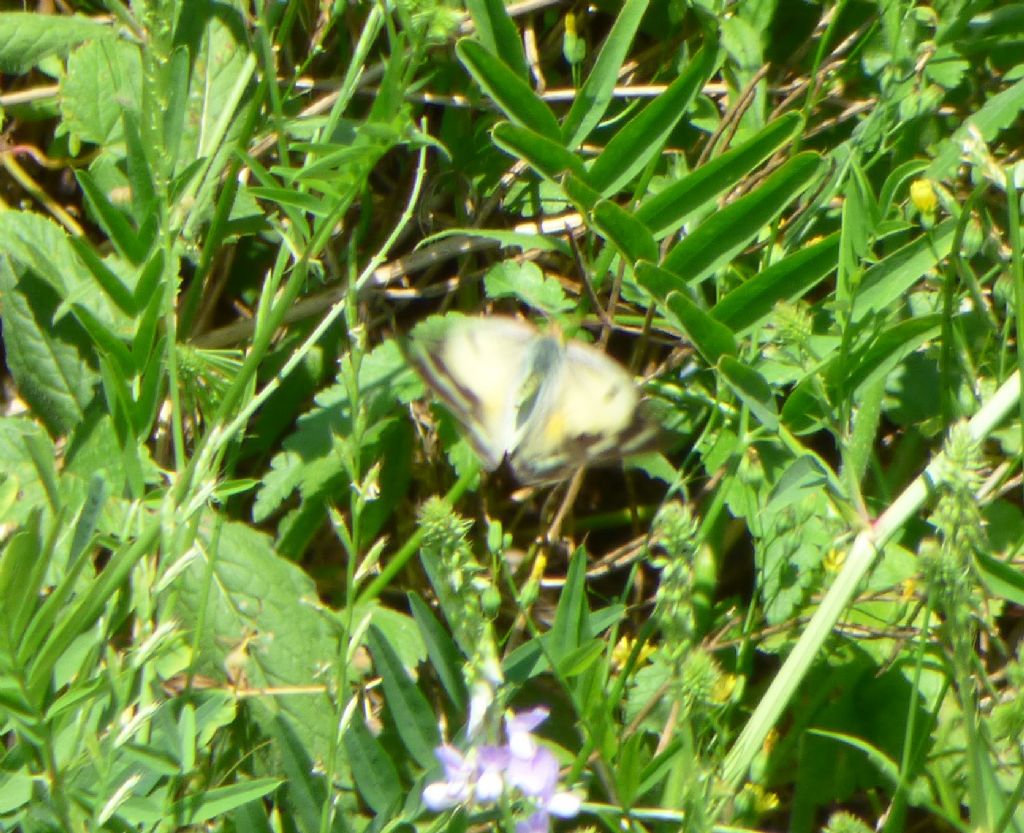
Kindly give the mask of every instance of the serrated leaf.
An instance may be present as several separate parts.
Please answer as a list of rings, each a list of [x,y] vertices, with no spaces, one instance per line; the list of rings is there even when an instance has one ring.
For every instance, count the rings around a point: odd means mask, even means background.
[[[12,506],[9,520],[22,524],[27,520],[33,511],[48,506],[47,497],[48,490],[56,487],[57,478],[55,464],[56,454],[52,441],[40,425],[25,417],[0,418],[0,472],[16,481],[20,491],[20,499]],[[48,470],[40,473],[35,459],[49,460]],[[38,452],[31,449],[32,445],[40,446]],[[46,486],[46,480],[52,485]]]
[[[52,55],[66,54],[72,47],[86,40],[115,39],[116,35],[108,25],[83,16],[44,14],[37,12],[5,12],[0,15],[0,72],[16,74],[25,73],[44,59]]]
[[[205,626],[199,634],[199,662],[205,673],[224,679],[229,674],[243,676],[248,687],[287,689],[323,685],[322,670],[338,663],[337,638],[326,617],[318,611],[319,601],[314,583],[299,567],[275,554],[268,537],[242,524],[227,522],[209,513],[200,528],[199,557],[186,568],[175,585],[177,613],[186,627],[193,627],[201,615]],[[325,760],[337,730],[336,708],[325,691],[294,696],[262,696],[252,700],[254,718],[269,731],[278,720],[284,720],[313,760]],[[206,578],[212,569],[213,582]]]
[[[33,276],[26,275],[20,281],[9,256],[0,254],[0,302],[4,310],[2,334],[8,365],[22,397],[54,436],[66,436],[82,419],[87,405],[93,396],[98,376],[91,365],[96,359],[90,353],[88,337],[72,319],[52,320],[60,302],[51,288]]]
[[[62,77],[60,87],[64,129],[79,141],[105,146],[123,141],[123,113],[128,111],[138,114],[141,100],[142,62],[139,46],[125,39],[103,38],[85,44],[74,51],[69,58],[66,74]]]
[[[497,264],[488,271],[484,279],[485,290],[488,297],[493,299],[509,297],[517,298],[531,308],[553,315],[575,308],[576,304],[569,301],[557,280],[547,277],[539,267],[531,261],[520,262],[508,260]]]

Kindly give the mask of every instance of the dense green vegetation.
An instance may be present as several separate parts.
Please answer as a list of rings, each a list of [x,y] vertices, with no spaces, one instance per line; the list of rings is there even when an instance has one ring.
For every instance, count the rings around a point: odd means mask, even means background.
[[[303,1],[111,0],[1,13],[0,310],[6,371],[0,437],[0,829],[317,831],[608,830],[1024,831],[1024,708],[1020,378],[1024,288],[1021,224],[1024,2],[644,0],[502,4],[501,0]],[[523,316],[545,331],[597,345],[635,374],[661,439],[644,453],[534,487],[481,467],[450,409],[436,402],[409,363],[417,332],[445,332],[458,314]],[[556,401],[555,375],[535,374],[545,402]],[[481,383],[501,391],[504,370]]]

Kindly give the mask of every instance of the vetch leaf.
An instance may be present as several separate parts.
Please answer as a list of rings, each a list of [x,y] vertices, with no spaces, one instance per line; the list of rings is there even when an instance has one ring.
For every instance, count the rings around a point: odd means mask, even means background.
[[[561,126],[561,134],[568,149],[576,149],[600,122],[612,98],[619,74],[640,24],[649,4],[649,0],[625,0],[586,80],[578,92],[569,111]]]
[[[636,217],[620,206],[607,200],[601,200],[593,209],[593,223],[598,232],[613,244],[627,263],[634,264],[642,260],[654,262],[658,260],[659,253],[657,244],[651,232]]]
[[[560,144],[525,127],[503,122],[492,128],[492,137],[496,145],[514,157],[525,161],[539,174],[549,180],[556,181],[564,172],[569,172],[585,182],[587,175],[580,158]]]
[[[607,198],[619,191],[645,167],[652,157],[661,152],[671,132],[682,118],[694,97],[710,75],[717,59],[717,49],[706,44],[694,57],[681,75],[660,95],[650,102],[615,135],[595,161],[590,170],[590,183]]]
[[[503,0],[466,0],[466,9],[470,14],[476,29],[476,36],[487,50],[499,58],[522,79],[528,78],[528,71],[525,55],[517,28],[508,13]]]
[[[839,237],[838,231],[823,240],[802,247],[794,253],[773,264],[730,292],[713,307],[710,314],[738,335],[742,335],[765,322],[780,301],[794,302],[819,283],[835,269],[838,255]]]
[[[823,161],[816,153],[805,152],[790,160],[770,176],[754,191],[726,206],[706,220],[671,250],[662,262],[662,266],[677,274],[686,276],[688,283],[698,283],[720,266],[732,259],[760,234],[763,228],[777,219],[786,208],[814,183]]]
[[[664,307],[669,316],[677,323],[708,364],[715,365],[724,356],[735,356],[738,350],[735,340],[730,330],[701,309],[681,291],[674,291],[669,294],[665,302]]]
[[[478,43],[469,39],[462,39],[456,46],[457,55],[474,79],[502,110],[510,121],[523,126],[554,142],[560,142],[560,131],[557,120],[547,105],[529,86],[523,79],[510,70],[508,66]]]
[[[799,113],[791,112],[772,122],[744,143],[716,157],[645,201],[637,208],[636,217],[647,225],[658,238],[678,229],[692,213],[748,176],[758,165],[799,134],[805,122]]]

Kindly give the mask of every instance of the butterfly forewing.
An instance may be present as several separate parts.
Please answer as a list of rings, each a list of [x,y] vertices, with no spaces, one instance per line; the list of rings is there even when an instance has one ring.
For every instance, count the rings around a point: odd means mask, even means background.
[[[445,403],[462,426],[468,439],[489,471],[497,468],[515,441],[520,391],[529,372],[530,348],[537,334],[532,327],[509,318],[458,318],[446,320],[445,327],[415,335],[411,356],[422,377]]]

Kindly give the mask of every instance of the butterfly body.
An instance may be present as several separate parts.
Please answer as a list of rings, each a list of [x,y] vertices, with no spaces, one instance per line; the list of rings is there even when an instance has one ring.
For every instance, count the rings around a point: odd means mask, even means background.
[[[495,470],[506,458],[517,479],[527,484],[559,480],[581,466],[605,461],[648,448],[657,431],[641,409],[641,394],[627,370],[595,348],[577,341],[565,341],[558,333],[541,331],[527,323],[503,316],[445,318],[444,327],[414,335],[410,356],[419,373],[460,422],[469,441],[487,470]]]

